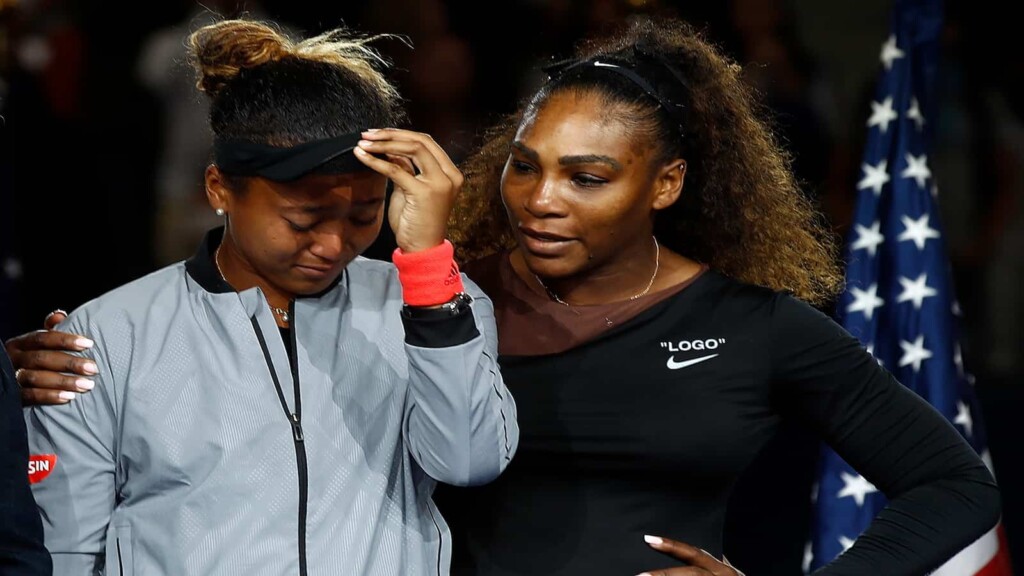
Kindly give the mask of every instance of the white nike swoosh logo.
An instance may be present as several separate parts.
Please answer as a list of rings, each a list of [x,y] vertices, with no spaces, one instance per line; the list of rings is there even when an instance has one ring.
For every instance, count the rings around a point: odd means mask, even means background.
[[[667,362],[667,367],[672,370],[680,369],[686,367],[711,359],[718,356],[718,353],[706,356],[700,357],[680,362],[674,361],[674,357],[670,356]]]

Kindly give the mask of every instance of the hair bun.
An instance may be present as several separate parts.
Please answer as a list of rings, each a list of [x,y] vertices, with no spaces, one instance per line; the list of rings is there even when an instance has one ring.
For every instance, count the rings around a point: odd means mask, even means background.
[[[212,97],[221,91],[225,85],[243,70],[279,60],[292,53],[293,45],[290,39],[272,26],[261,22],[244,20],[227,20],[199,28],[188,37],[194,67],[198,75],[197,87]]]

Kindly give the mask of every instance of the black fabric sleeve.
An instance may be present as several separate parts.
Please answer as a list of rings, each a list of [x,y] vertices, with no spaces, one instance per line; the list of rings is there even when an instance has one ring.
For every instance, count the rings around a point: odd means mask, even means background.
[[[828,316],[789,295],[779,295],[774,303],[771,340],[774,398],[782,414],[798,417],[814,428],[839,455],[886,496],[889,502],[849,550],[813,574],[820,576],[883,574],[890,576],[927,574],[993,527],[1000,517],[1000,495],[994,479],[982,460],[943,415],[881,367],[859,342]]]
[[[40,516],[28,482],[28,464],[29,458],[26,431],[19,393],[12,366],[1,343],[0,345],[0,574],[32,576],[50,575],[52,571],[51,558],[43,543],[43,530]]]
[[[441,348],[455,346],[469,342],[479,335],[471,308],[468,307],[456,315],[438,309],[438,314],[434,317],[428,314],[423,314],[419,317],[411,318],[402,313],[402,320],[405,330],[405,340],[407,344],[423,348]]]

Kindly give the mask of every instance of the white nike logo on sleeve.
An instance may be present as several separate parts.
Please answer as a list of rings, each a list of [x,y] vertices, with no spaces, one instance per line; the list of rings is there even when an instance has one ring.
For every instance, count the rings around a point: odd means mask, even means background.
[[[680,369],[686,367],[711,359],[718,356],[718,353],[706,356],[700,357],[680,362],[674,361],[674,357],[670,356],[667,362],[667,367],[672,370]]]

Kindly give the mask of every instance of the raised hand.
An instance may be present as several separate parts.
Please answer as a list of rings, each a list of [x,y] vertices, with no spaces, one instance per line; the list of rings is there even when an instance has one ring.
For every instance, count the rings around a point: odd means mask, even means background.
[[[398,129],[381,129],[364,132],[355,153],[356,157],[370,168],[387,177],[395,184],[389,208],[389,222],[395,234],[396,242],[403,251],[409,253],[433,248],[443,242],[447,234],[447,221],[455,199],[463,183],[463,175],[440,146],[427,134]],[[373,154],[384,155],[387,159],[378,158]]]

